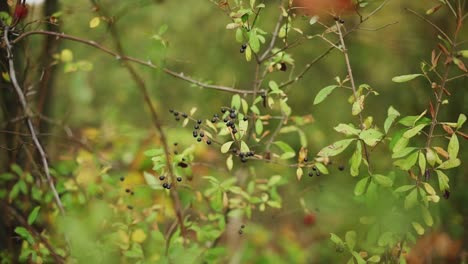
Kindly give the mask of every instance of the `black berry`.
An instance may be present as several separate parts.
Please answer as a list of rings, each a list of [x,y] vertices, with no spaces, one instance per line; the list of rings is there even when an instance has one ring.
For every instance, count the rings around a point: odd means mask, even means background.
[[[231,116],[229,117],[233,119],[237,117],[236,113],[235,112],[232,112],[232,114],[231,112],[229,116]]]
[[[314,173],[311,171],[309,171],[308,176],[312,177],[313,175],[314,177]]]
[[[243,121],[247,121],[248,119],[248,117],[244,117],[243,120]]]
[[[203,139],[199,137],[198,139],[197,137],[197,142],[201,142],[202,140]]]
[[[164,184],[163,182],[163,186],[162,184],[163,188],[166,188],[166,190],[169,185],[166,181]]]
[[[202,122],[202,120],[197,120],[197,124],[201,124]]]
[[[206,141],[207,145],[211,145],[212,141],[211,143],[211,140],[208,140]]]
[[[175,111],[173,112],[174,116],[179,116],[179,112]]]
[[[124,177],[120,177],[120,181],[124,181],[126,179]]]
[[[343,171],[345,169],[344,165],[341,165],[337,168],[341,171]]]
[[[318,167],[314,166],[313,165],[312,170],[316,171],[318,169],[316,168]]]
[[[171,189],[171,184],[168,184],[166,188],[169,189]]]
[[[169,109],[170,114],[171,113],[174,113],[174,110],[173,109]]]
[[[132,191],[130,189],[126,189],[125,191],[126,193],[130,193]]]
[[[200,137],[204,137],[204,132],[202,131],[199,133]]]
[[[194,126],[194,129],[198,130],[200,127],[198,124]]]
[[[133,208],[133,206],[129,205],[126,207],[130,210],[134,209]]]
[[[242,229],[246,227],[245,226],[243,223],[241,226]]]
[[[216,123],[217,119],[216,118],[212,118],[211,121],[212,123]]]
[[[178,117],[177,115],[175,118],[176,121],[179,121],[180,119],[179,115]]]
[[[341,19],[338,21],[342,24],[344,24],[346,22],[342,19]]]
[[[308,162],[308,158],[306,156],[303,161],[306,162]]]
[[[244,49],[248,48],[247,47],[247,44],[243,43],[245,44],[242,44],[241,48]]]
[[[181,177],[177,177],[177,181],[180,182],[182,181],[182,178]]]
[[[241,236],[243,234],[243,230],[239,230],[238,232]]]
[[[226,112],[226,109],[225,108],[221,108],[221,112],[224,113]]]
[[[166,176],[162,175],[158,177],[160,178],[159,179],[162,181],[166,178],[164,177]]]
[[[189,116],[185,113],[184,113],[181,115],[185,118],[187,118]]]
[[[198,135],[198,133],[195,129],[193,132],[193,137],[197,137]]]

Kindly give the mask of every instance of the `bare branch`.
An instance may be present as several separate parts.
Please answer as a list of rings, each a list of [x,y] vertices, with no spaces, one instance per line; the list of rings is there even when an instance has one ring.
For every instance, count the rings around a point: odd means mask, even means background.
[[[39,141],[34,126],[30,117],[30,110],[24,94],[21,88],[17,79],[16,74],[12,50],[13,48],[8,36],[10,29],[7,25],[4,28],[4,40],[6,44],[7,56],[8,61],[9,65],[9,74],[15,91],[17,95],[23,111],[26,116],[25,120],[35,146],[38,152],[42,162],[43,168],[47,181],[52,192],[56,203],[62,215],[64,215],[65,211],[62,203],[55,186],[52,176],[50,175],[49,166],[46,156],[46,153],[43,147]]]
[[[22,34],[18,36],[15,40],[11,41],[12,44],[14,44],[29,36],[34,35],[51,35],[61,39],[65,39],[91,46],[100,50],[109,55],[114,56],[117,60],[128,61],[133,62],[153,69],[157,69],[159,68],[150,61],[146,61],[119,53],[101,45],[94,41],[81,38],[61,33],[50,31],[38,30],[36,31],[29,31]],[[166,68],[162,68],[162,71],[172,76],[177,78],[197,85],[204,88],[212,89],[227,92],[241,94],[250,94],[254,91],[237,89],[229,87],[217,85],[213,85],[201,82],[187,76],[181,73],[177,73],[171,70]]]

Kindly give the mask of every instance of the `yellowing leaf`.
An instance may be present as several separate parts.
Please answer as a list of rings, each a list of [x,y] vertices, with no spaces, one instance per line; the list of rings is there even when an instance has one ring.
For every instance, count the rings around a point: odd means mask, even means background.
[[[60,56],[60,60],[63,62],[69,62],[73,61],[73,55],[72,51],[68,49],[65,49],[61,51]]]
[[[145,241],[147,237],[147,236],[143,230],[139,228],[134,231],[131,236],[131,240],[137,243],[141,243]]]
[[[95,28],[99,26],[100,22],[100,18],[99,17],[95,17],[91,19],[89,23],[89,27],[91,28]]]

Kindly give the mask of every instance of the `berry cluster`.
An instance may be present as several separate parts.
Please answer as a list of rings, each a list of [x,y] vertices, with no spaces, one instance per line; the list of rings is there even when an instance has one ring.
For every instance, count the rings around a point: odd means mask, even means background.
[[[244,53],[247,47],[247,44],[242,44],[240,49],[240,53]]]
[[[247,152],[239,152],[239,154],[238,155],[242,163],[243,161],[243,163],[247,162],[247,158],[249,157],[253,157],[255,154],[255,152],[254,151],[251,151]]]
[[[172,109],[169,109],[169,112],[173,114],[175,118],[176,121],[179,121],[181,116],[185,119],[186,118],[188,118],[188,115],[185,113],[179,113],[179,112]]]
[[[238,232],[240,236],[241,235],[243,234],[243,229],[244,231],[245,226],[246,225],[242,224]]]
[[[316,166],[313,166],[312,169],[312,171],[309,171],[308,175],[311,177],[314,176],[314,171],[316,176],[320,176],[321,175],[319,170],[318,170]]]
[[[192,133],[193,137],[197,139],[197,142],[201,142],[205,136],[205,135],[204,131],[200,129],[200,125],[202,124],[202,120],[199,119],[194,126],[194,129]],[[213,142],[209,139],[206,139],[206,144],[211,145],[212,143]]]
[[[339,23],[343,24],[346,22],[344,20],[338,17],[334,17],[334,20],[339,22]]]

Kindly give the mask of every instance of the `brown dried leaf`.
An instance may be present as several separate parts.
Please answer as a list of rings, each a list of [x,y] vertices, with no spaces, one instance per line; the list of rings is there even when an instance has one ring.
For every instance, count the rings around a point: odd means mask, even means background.
[[[443,124],[443,128],[448,134],[452,135],[454,132],[452,128],[450,126]]]
[[[433,147],[439,155],[443,156],[446,159],[450,158],[449,157],[449,155],[447,151],[440,147]]]

